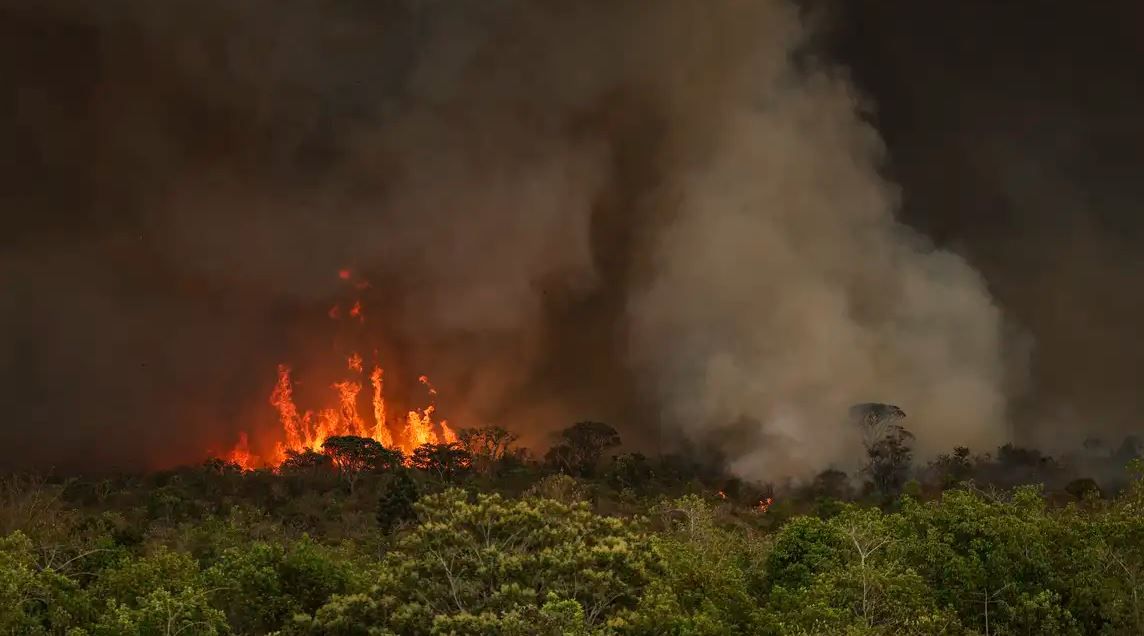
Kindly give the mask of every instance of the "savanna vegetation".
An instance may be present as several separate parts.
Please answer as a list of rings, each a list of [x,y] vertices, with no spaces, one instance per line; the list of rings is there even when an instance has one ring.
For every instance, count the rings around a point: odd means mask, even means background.
[[[563,430],[543,459],[517,447],[514,435],[494,427],[464,431],[458,443],[421,447],[409,458],[361,437],[330,438],[323,452],[294,453],[278,470],[244,471],[222,460],[162,473],[94,478],[8,476],[0,489],[0,633],[80,636],[254,634],[353,636],[443,634],[543,635],[636,634],[1003,635],[1144,634],[1144,465],[1135,439],[1107,449],[1094,440],[1074,457],[1056,459],[1010,445],[981,456],[960,448],[923,465],[914,461],[911,434],[893,418],[878,415],[868,420],[865,468],[857,475],[828,470],[805,484],[752,484],[730,478],[700,452],[654,457],[623,451],[619,434],[606,424],[584,422]]]

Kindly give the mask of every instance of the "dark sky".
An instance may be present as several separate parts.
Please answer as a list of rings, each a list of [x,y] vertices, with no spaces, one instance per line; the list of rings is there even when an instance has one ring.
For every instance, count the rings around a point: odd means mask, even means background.
[[[337,2],[338,29],[315,34],[303,18],[274,20],[278,37],[266,42],[291,42],[289,83],[275,83],[262,40],[252,36],[234,50],[241,71],[213,75],[214,34],[235,29],[264,37],[257,14],[197,11],[196,3],[112,1],[81,11],[67,3],[0,1],[0,208],[3,212],[0,317],[0,390],[5,408],[0,444],[26,462],[58,465],[119,464],[168,462],[228,427],[222,423],[262,404],[260,383],[296,334],[311,328],[332,294],[322,278],[341,264],[339,246],[306,244],[306,218],[282,230],[302,267],[288,295],[236,270],[259,271],[262,246],[251,246],[248,262],[220,259],[186,266],[189,255],[171,251],[149,209],[170,205],[189,184],[266,184],[276,193],[225,212],[254,219],[279,205],[326,205],[319,183],[346,149],[350,131],[399,83],[422,33],[401,2]],[[1134,1],[806,0],[803,4],[826,12],[819,53],[846,67],[873,105],[873,120],[889,148],[887,175],[901,186],[903,220],[966,257],[981,271],[1012,326],[1014,347],[1032,346],[1033,369],[1015,415],[1024,439],[1035,441],[1091,432],[1112,437],[1142,426],[1144,370],[1144,218],[1144,32],[1144,5]],[[555,337],[554,349],[606,349],[609,340],[588,328],[575,342]],[[584,366],[605,383],[622,382],[622,371]],[[654,122],[605,124],[654,136]],[[321,46],[324,64],[306,60],[310,46]]]

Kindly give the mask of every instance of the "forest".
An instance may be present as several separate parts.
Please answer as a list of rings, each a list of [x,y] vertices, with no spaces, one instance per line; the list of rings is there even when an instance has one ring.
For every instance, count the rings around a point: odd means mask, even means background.
[[[986,454],[959,447],[926,463],[915,459],[909,430],[867,406],[872,418],[861,472],[825,471],[806,483],[754,484],[730,477],[717,459],[696,449],[656,457],[626,451],[614,427],[583,421],[562,430],[540,458],[516,444],[517,436],[497,426],[463,430],[455,443],[426,444],[407,457],[366,437],[328,438],[320,451],[294,452],[276,469],[245,470],[223,459],[162,472],[103,476],[7,475],[0,491],[0,633],[80,636],[258,634],[355,636],[440,634],[917,635],[1144,634],[1144,470],[1139,439],[1110,444],[1091,439],[1077,452],[1057,458],[1009,444]]]

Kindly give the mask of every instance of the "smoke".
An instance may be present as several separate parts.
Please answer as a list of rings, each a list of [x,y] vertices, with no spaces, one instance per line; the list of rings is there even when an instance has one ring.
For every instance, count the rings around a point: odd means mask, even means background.
[[[1002,320],[979,275],[958,256],[933,248],[895,220],[897,192],[880,174],[886,153],[847,75],[812,54],[812,29],[786,0],[734,0],[594,1],[168,2],[119,1],[80,11],[67,3],[4,7],[11,31],[51,35],[13,44],[21,59],[44,59],[14,75],[13,148],[4,159],[18,225],[2,263],[15,288],[0,318],[12,354],[2,377],[23,392],[4,437],[34,461],[124,463],[143,454],[153,463],[187,459],[270,416],[265,402],[277,360],[313,360],[328,352],[326,309],[342,293],[335,273],[343,266],[368,279],[366,340],[381,351],[389,378],[430,374],[453,423],[505,423],[534,443],[577,418],[613,421],[634,444],[654,445],[684,439],[715,445],[748,478],[800,477],[853,456],[854,438],[844,425],[849,403],[884,399],[904,407],[924,452],[959,443],[989,445],[1006,438]]]

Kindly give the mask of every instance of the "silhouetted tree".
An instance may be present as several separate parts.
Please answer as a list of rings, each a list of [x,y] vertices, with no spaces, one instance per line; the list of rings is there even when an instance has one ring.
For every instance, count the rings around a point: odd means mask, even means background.
[[[449,482],[453,481],[468,471],[472,468],[472,457],[460,444],[455,442],[446,444],[423,444],[415,449],[411,458],[412,465],[418,469],[435,474],[440,480]]]
[[[617,489],[640,489],[649,483],[654,475],[647,457],[639,453],[627,453],[616,456],[608,470],[607,479],[610,485]]]
[[[402,452],[392,449],[387,449],[374,439],[355,436],[333,436],[324,441],[322,448],[324,452],[329,455],[342,477],[347,483],[351,492],[362,475],[371,472],[382,472],[400,467],[403,460]]]
[[[960,446],[955,448],[951,454],[941,454],[930,463],[930,470],[933,476],[933,480],[943,489],[947,489],[970,479],[973,474],[973,467],[970,457],[970,450],[966,447]]]
[[[499,426],[486,426],[478,428],[464,429],[459,433],[460,443],[471,456],[474,469],[478,472],[484,474],[490,474],[499,465],[510,452],[511,446],[518,440],[518,436]]]
[[[609,449],[620,445],[621,441],[618,432],[608,424],[586,421],[577,423],[561,431],[558,435],[558,442],[546,453],[546,462],[554,468],[570,474],[587,477],[593,475],[604,453]]]
[[[416,511],[414,505],[420,497],[416,483],[409,474],[407,470],[397,470],[384,486],[380,495],[377,516],[378,524],[383,533],[389,534],[402,523],[416,518]]]
[[[882,438],[867,448],[867,464],[864,470],[870,477],[873,485],[879,492],[888,495],[897,493],[906,481],[912,459],[912,444],[914,436],[900,425],[890,425]]]
[[[333,461],[330,455],[316,452],[310,449],[306,449],[300,452],[292,450],[286,450],[286,458],[280,466],[280,470],[285,473],[297,472],[316,471],[333,468]]]

